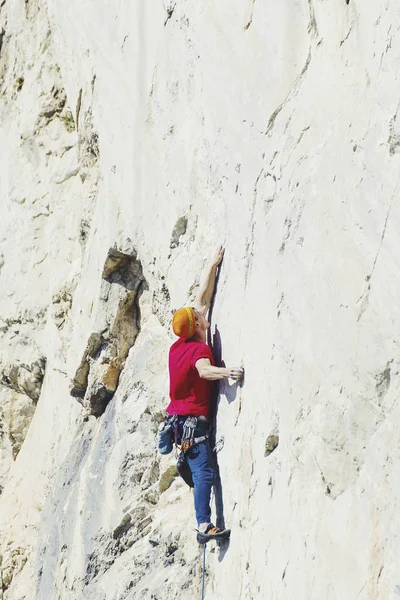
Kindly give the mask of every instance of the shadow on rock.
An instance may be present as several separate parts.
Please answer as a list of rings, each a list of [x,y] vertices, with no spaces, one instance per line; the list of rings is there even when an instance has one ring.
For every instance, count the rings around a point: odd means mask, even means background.
[[[220,384],[219,393],[217,400],[219,405],[219,398],[221,394],[225,395],[228,402],[230,404],[236,399],[238,386],[239,388],[243,388],[244,377],[240,382],[233,382],[231,385],[228,380],[221,380]],[[211,346],[216,367],[227,367],[223,359],[222,361],[222,342],[220,333],[217,326],[215,326]]]
[[[236,399],[238,384],[234,382],[231,386],[227,380],[221,380],[219,389],[216,388],[214,394],[214,413],[212,419],[210,431],[210,441],[213,451],[214,467],[216,475],[213,489],[214,490],[216,513],[216,526],[221,529],[225,528],[224,508],[223,499],[223,489],[218,462],[218,452],[223,448],[224,444],[223,438],[217,441],[217,420],[219,403],[221,394],[225,395],[229,404]],[[222,358],[222,342],[220,333],[216,325],[210,343],[212,349],[215,365],[222,367],[226,366]],[[218,559],[221,563],[229,547],[229,540],[218,541],[219,553]]]

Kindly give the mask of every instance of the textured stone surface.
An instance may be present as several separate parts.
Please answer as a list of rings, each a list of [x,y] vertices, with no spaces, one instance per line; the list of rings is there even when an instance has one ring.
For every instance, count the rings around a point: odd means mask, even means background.
[[[223,243],[227,249],[218,280],[210,336],[217,360],[246,366],[244,385],[220,384],[216,433],[221,481],[213,495],[218,519],[232,527],[231,543],[207,551],[206,600],[273,598],[315,600],[397,598],[400,588],[398,567],[399,373],[399,103],[396,82],[400,53],[398,1],[293,0],[282,2],[225,0],[215,3],[126,0],[117,3],[70,0],[5,0],[0,6],[0,137],[3,150],[0,168],[0,460],[0,557],[4,600],[76,599],[121,600],[201,597],[201,551],[195,543],[192,493],[173,473],[174,456],[158,457],[154,436],[168,396],[167,351],[172,340],[169,324],[172,310],[194,299],[201,270],[216,244]]]

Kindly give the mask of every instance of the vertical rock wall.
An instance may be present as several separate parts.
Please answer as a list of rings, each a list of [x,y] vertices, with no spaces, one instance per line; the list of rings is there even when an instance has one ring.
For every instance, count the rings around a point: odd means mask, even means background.
[[[218,516],[233,529],[229,546],[209,548],[205,583],[207,600],[275,598],[282,599],[394,598],[400,593],[398,525],[399,345],[399,152],[397,72],[400,56],[397,2],[297,0],[274,2],[231,0],[208,5],[192,1],[122,0],[118,5],[78,0],[3,0],[0,9],[0,134],[3,149],[0,173],[0,493],[0,585],[4,600],[200,598],[201,554],[194,540],[193,497],[176,475],[173,456],[158,457],[154,435],[168,395],[167,352],[172,339],[169,324],[172,311],[195,297],[199,275],[214,245],[226,246],[212,317],[211,339],[216,355],[228,365],[245,364],[244,386],[220,385],[216,431],[221,484],[214,496]]]

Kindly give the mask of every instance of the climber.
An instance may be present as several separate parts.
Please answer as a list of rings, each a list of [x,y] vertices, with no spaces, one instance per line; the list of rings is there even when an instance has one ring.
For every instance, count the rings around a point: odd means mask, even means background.
[[[224,248],[220,246],[204,275],[198,293],[195,307],[183,307],[173,314],[172,325],[173,331],[180,338],[171,346],[169,357],[170,387],[170,403],[167,408],[168,415],[177,415],[175,421],[176,443],[181,445],[180,463],[185,462],[190,468],[194,489],[194,503],[198,528],[197,539],[199,543],[205,543],[212,539],[221,539],[229,537],[231,530],[216,528],[211,521],[210,497],[215,475],[208,436],[209,422],[212,410],[213,388],[213,381],[230,378],[236,381],[242,380],[244,371],[242,367],[227,368],[214,366],[213,356],[210,348],[206,342],[206,332],[210,325],[206,318],[214,292],[217,269],[223,259]]]

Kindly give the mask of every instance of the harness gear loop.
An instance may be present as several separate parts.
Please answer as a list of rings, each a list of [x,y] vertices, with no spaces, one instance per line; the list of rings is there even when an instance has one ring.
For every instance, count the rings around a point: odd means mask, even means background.
[[[194,435],[197,424],[197,417],[193,416],[188,416],[184,423],[182,437],[181,445],[181,449],[184,453],[188,450],[194,445],[195,441]]]

